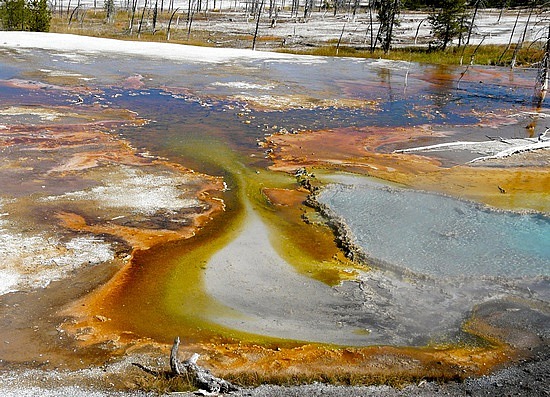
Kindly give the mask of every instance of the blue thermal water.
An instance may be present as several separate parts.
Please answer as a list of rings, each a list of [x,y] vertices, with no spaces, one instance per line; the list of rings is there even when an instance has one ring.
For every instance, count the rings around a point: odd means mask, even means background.
[[[550,218],[540,214],[521,214],[491,210],[476,204],[439,195],[372,184],[363,184],[354,186],[332,185],[320,194],[319,201],[328,206],[349,226],[358,244],[370,257],[417,272],[433,276],[481,275],[511,277],[550,275]]]

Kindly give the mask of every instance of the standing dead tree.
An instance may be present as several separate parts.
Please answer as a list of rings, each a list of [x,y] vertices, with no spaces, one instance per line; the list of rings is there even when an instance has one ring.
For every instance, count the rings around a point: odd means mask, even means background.
[[[195,7],[196,5],[198,11],[200,6],[200,2],[196,2],[195,0],[189,0],[188,4],[187,21],[188,28],[187,33],[187,40],[189,40],[190,39],[192,23],[193,23],[193,19],[195,12]]]
[[[80,10],[81,6],[79,5],[77,5],[73,10],[70,15],[68,22],[68,27],[70,27],[72,21],[74,16],[77,15],[79,10]]]
[[[114,0],[106,0],[104,3],[104,8],[105,10],[107,23],[111,24],[114,23],[116,8],[115,10],[115,5]]]
[[[427,21],[427,18],[423,18],[425,19],[421,19],[417,27],[414,39],[414,45],[417,45],[418,36],[419,36],[420,29],[423,23]]]
[[[401,8],[400,0],[378,0],[374,2],[374,6],[377,12],[377,18],[379,22],[379,27],[377,35],[376,42],[380,42],[382,50],[387,54],[390,50],[393,37],[393,31],[395,26],[399,26],[399,22],[398,18]]]
[[[254,36],[253,37],[252,50],[255,50],[256,48],[256,42],[259,28],[260,18],[261,20],[261,15],[265,0],[262,0],[258,7],[256,21]]]
[[[158,0],[156,0],[155,5],[153,10],[153,14],[152,29],[153,34],[155,34],[156,26],[158,15]]]
[[[548,34],[546,42],[545,51],[543,58],[539,67],[535,91],[535,95],[538,106],[540,107],[544,101],[549,87],[550,71],[550,24],[548,30]]]
[[[147,9],[147,4],[148,0],[145,0],[145,2],[144,7],[143,7],[141,16],[138,28],[138,38],[140,37],[141,33],[144,16]]]
[[[521,7],[518,11],[513,27],[511,32],[509,41],[505,49],[500,56],[496,64],[500,64],[504,56],[509,49],[510,49],[513,38],[521,13]]]
[[[132,0],[130,11],[129,32],[130,36],[133,32],[134,23],[135,15],[137,10],[138,0]]]
[[[175,8],[177,9],[173,11],[170,17],[169,22],[167,28],[167,36],[166,40],[169,41],[170,41],[170,30],[173,19],[176,14],[179,10],[179,8]]]
[[[314,7],[314,1],[312,0],[305,0],[304,5],[304,11],[303,18],[305,22],[311,15],[311,13]]]
[[[376,45],[376,43],[374,35],[374,23],[373,12],[374,4],[375,4],[374,0],[369,0],[368,4],[369,22],[369,26],[367,30],[368,35],[370,31],[370,52],[373,53],[375,49]]]
[[[475,0],[474,5],[474,9],[470,23],[469,22],[467,37],[466,41],[465,46],[469,46],[472,33],[472,32],[475,26],[475,21],[479,8],[485,6],[483,0]]]
[[[524,30],[522,35],[514,50],[511,61],[510,66],[512,69],[516,66],[517,56],[525,41],[527,32],[531,19],[532,16],[536,6],[536,1],[533,1],[530,5],[529,12],[527,20],[525,24]]]
[[[336,55],[340,54],[339,53],[339,50],[342,39],[346,25],[346,23],[344,23],[342,28],[341,33],[338,40],[336,48]]]

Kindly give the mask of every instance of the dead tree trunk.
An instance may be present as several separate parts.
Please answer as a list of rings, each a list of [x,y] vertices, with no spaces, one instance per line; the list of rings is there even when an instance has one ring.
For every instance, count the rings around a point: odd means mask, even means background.
[[[474,11],[470,22],[470,26],[468,28],[468,32],[467,39],[465,45],[466,46],[468,46],[469,45],[472,32],[475,25],[475,19],[477,15],[478,10],[480,6],[480,0],[477,0],[475,3]]]
[[[182,362],[179,361],[177,357],[180,341],[179,337],[176,337],[171,350],[170,359],[170,365],[173,376],[187,376],[193,384],[196,387],[201,390],[205,390],[210,393],[225,393],[238,390],[236,386],[229,382],[213,375],[207,370],[197,365],[197,362],[200,356],[196,353],[192,355],[192,357]]]
[[[506,53],[510,48],[513,38],[519,19],[521,12],[521,7],[518,11],[515,21],[514,26],[513,26],[509,41],[505,49],[500,56],[497,62],[497,64],[500,64],[502,59]]]
[[[369,19],[370,39],[370,52],[373,53],[375,49],[376,43],[374,39],[374,32],[373,13],[372,14],[373,6],[373,1],[371,0],[369,2],[368,8],[369,10]]]
[[[136,11],[137,11],[138,0],[132,0],[131,15],[130,21],[129,24],[129,34],[131,35],[133,32],[134,20]]]
[[[338,40],[336,48],[336,55],[340,54],[339,53],[339,50],[342,39],[346,25],[346,23],[344,23],[342,28],[341,33]]]
[[[153,12],[153,16],[152,27],[153,34],[155,34],[157,20],[158,14],[158,0],[156,0]]]
[[[253,38],[252,49],[253,50],[257,49],[256,48],[256,42],[258,33],[262,10],[264,5],[264,0],[262,0],[259,6],[257,16],[255,30]]]
[[[530,9],[523,33],[521,38],[514,50],[510,66],[512,69],[515,67],[518,54],[525,41],[527,31],[529,26],[530,20],[534,10],[534,5],[532,5]]]
[[[170,360],[170,365],[171,371],[174,376],[178,376],[181,375],[181,371],[179,366],[179,362],[177,358],[180,341],[179,337],[176,337],[174,341],[173,345],[171,349]]]
[[[540,65],[537,78],[536,91],[536,98],[538,106],[540,107],[544,101],[549,87],[550,71],[550,25],[549,27],[547,39],[544,55]]]
[[[145,3],[142,12],[139,24],[138,31],[138,38],[139,38],[141,33],[144,16],[145,13],[147,8],[147,0],[145,0]]]
[[[178,8],[171,14],[167,28],[167,41],[171,40],[170,39],[170,30],[173,18],[178,11],[180,9]]]

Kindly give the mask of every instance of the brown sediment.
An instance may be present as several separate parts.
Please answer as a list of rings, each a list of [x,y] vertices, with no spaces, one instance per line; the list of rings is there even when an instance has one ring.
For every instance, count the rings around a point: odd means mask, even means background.
[[[64,187],[59,184],[59,179],[69,177],[74,185],[91,183],[88,177],[78,172],[108,164],[124,164],[138,166],[151,164],[153,160],[138,155],[125,141],[113,136],[108,131],[125,126],[138,126],[144,124],[144,120],[138,118],[135,113],[125,110],[115,110],[103,109],[98,106],[81,106],[77,115],[72,108],[63,107],[33,107],[19,107],[12,112],[19,115],[0,131],[0,147],[4,154],[3,171],[0,175],[0,182],[4,179],[8,181],[19,177],[23,184],[5,184],[4,194],[16,194],[38,192],[47,194],[49,190],[62,191]],[[25,113],[30,114],[46,115],[46,119],[31,124],[25,120]]]
[[[270,169],[282,171],[293,171],[301,167],[313,167],[335,170],[345,170],[365,174],[419,189],[434,191],[483,202],[500,208],[533,210],[546,212],[550,211],[550,176],[544,166],[514,167],[475,167],[464,165],[447,168],[442,166],[438,160],[425,156],[395,153],[381,153],[377,151],[381,146],[405,142],[412,139],[421,145],[424,139],[430,139],[439,135],[425,128],[412,128],[382,129],[368,128],[352,129],[346,128],[302,133],[298,134],[274,135],[267,138],[267,145],[273,149],[270,158],[274,161]]]
[[[368,155],[380,155],[384,153],[374,153],[378,148],[382,146],[405,142],[412,140],[434,138],[445,136],[442,132],[433,131],[428,125],[413,128],[399,127],[392,128],[386,127],[349,127],[326,130],[306,131],[299,134],[275,134],[266,138],[267,146],[273,148],[275,152],[272,157],[276,162],[275,166],[280,166],[284,163],[283,159],[290,160],[315,162],[317,158],[319,162],[351,164],[358,163]],[[429,161],[425,159],[425,163],[439,164],[435,161]]]
[[[324,381],[336,383],[375,384],[386,383],[395,385],[427,379],[443,381],[463,379],[470,376],[479,376],[487,373],[492,369],[516,356],[510,348],[503,346],[483,348],[471,347],[409,348],[405,347],[375,346],[364,348],[333,348],[315,345],[307,345],[291,348],[268,348],[255,345],[251,346],[221,345],[203,345],[203,361],[218,374],[226,378],[240,380],[244,383],[260,384],[266,382],[278,383]]]
[[[299,190],[276,188],[263,188],[262,193],[266,196],[270,203],[276,206],[287,206],[294,207],[299,206],[307,199],[308,191],[303,190]]]
[[[414,188],[440,192],[485,203],[498,208],[514,210],[533,210],[543,212],[550,212],[550,174],[545,167],[517,167],[509,168],[457,166],[417,177],[405,179],[404,182]]]
[[[437,160],[415,155],[405,155],[374,152],[379,146],[432,134],[430,130],[397,128],[393,129],[385,128],[381,129],[371,128],[345,128],[341,129],[314,131],[310,131],[298,134],[284,134],[273,135],[267,138],[267,146],[273,150],[270,156],[274,163],[269,169],[281,171],[293,171],[302,167],[317,167],[338,170],[353,171],[399,182],[401,175],[409,174],[418,175],[422,173],[432,172],[439,169],[440,164]]]
[[[73,213],[61,212],[56,215],[61,222],[61,225],[68,229],[76,231],[93,233],[98,235],[103,234],[108,234],[122,239],[128,243],[133,249],[144,250],[148,249],[158,244],[184,238],[188,238],[192,236],[194,232],[194,227],[191,227],[176,231],[157,229],[145,229],[137,227],[130,227],[108,223],[106,224],[100,224],[88,225],[82,216]]]
[[[143,82],[143,76],[139,74],[136,74],[125,79],[122,85],[123,88],[130,89],[138,89],[143,88],[145,84]]]
[[[177,175],[193,174],[195,181],[201,178],[200,185],[189,193],[199,199],[204,205],[198,210],[186,211],[181,214],[172,214],[173,219],[179,219],[184,225],[169,229],[162,228],[163,221],[156,222],[145,215],[132,218],[131,212],[126,216],[116,217],[111,219],[101,220],[95,219],[89,223],[84,216],[75,213],[62,211],[57,212],[55,216],[63,227],[71,230],[92,233],[98,235],[107,234],[122,239],[131,246],[133,250],[146,250],[154,246],[172,241],[189,238],[195,235],[196,231],[213,218],[217,212],[224,211],[224,202],[210,193],[223,190],[223,185],[219,178],[199,175],[177,164],[155,160],[151,163],[137,164],[160,167],[171,170]],[[129,225],[120,224],[120,219],[124,219]],[[84,212],[91,211],[82,205],[81,210]],[[104,209],[103,214],[109,213]],[[126,210],[130,212],[131,208]]]

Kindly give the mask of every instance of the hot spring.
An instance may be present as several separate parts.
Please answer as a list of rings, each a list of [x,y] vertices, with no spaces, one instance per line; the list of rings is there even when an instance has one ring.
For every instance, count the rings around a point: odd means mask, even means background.
[[[350,229],[358,246],[371,258],[412,271],[432,276],[495,276],[514,277],[550,275],[550,217],[536,213],[518,213],[494,210],[478,204],[441,195],[392,187],[375,183],[362,183],[352,185],[332,184],[318,196],[319,202],[329,207]]]

